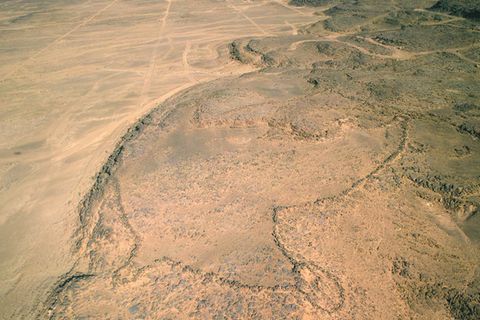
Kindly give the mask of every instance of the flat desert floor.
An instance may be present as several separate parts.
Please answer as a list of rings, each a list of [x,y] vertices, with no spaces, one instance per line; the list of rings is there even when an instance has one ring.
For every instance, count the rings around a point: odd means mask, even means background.
[[[0,10],[0,317],[6,319],[29,318],[74,319],[251,319],[479,319],[480,310],[480,7],[473,1],[384,1],[274,0],[48,1],[2,1]]]

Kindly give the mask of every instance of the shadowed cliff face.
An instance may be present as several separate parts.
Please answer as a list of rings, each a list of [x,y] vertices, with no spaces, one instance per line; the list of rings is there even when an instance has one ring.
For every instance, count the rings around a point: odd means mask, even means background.
[[[283,35],[245,37],[224,45],[233,63],[257,69],[251,72],[200,84],[181,92],[156,108],[131,128],[97,177],[94,187],[82,203],[75,248],[76,259],[72,270],[59,279],[38,314],[57,318],[85,317],[154,318],[239,318],[390,319],[395,318],[476,319],[480,316],[479,295],[480,125],[479,28],[474,21],[426,9],[433,5],[432,1],[381,3],[371,1],[339,2],[327,3],[317,11],[318,21],[295,27]],[[257,24],[247,8],[238,12]],[[298,16],[306,12],[291,6]]]

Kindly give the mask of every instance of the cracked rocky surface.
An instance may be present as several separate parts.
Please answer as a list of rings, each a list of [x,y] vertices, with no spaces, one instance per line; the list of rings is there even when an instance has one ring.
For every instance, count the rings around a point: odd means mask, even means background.
[[[231,319],[478,319],[480,315],[480,135],[480,28],[473,9],[456,1],[326,1],[303,1],[279,2],[294,11],[305,5],[315,12],[316,20],[293,29],[291,33],[240,38],[224,45],[232,61],[253,71],[198,84],[173,96],[138,121],[121,140],[97,176],[92,189],[80,204],[78,226],[71,243],[75,258],[72,269],[59,278],[36,312],[37,318],[113,318],[168,319],[172,318]],[[226,2],[255,26],[256,22],[239,3]]]
[[[119,155],[109,167],[99,191],[91,194],[95,200],[87,207],[75,271],[90,277],[75,279],[50,301],[49,311],[53,318],[76,315],[102,317],[113,311],[121,317],[282,318],[368,319],[373,318],[441,318],[476,319],[479,314],[478,205],[480,170],[477,122],[479,97],[478,62],[463,53],[478,50],[479,31],[476,22],[428,10],[430,3],[415,7],[399,3],[378,8],[364,1],[355,5],[321,2],[330,6],[319,11],[321,20],[290,36],[247,38],[232,42],[229,47],[232,59],[257,67],[258,71],[201,85],[179,94],[150,113],[119,146]],[[352,12],[362,12],[361,19],[343,19]],[[439,35],[432,41],[425,41],[432,32]],[[93,295],[97,306],[91,305]]]

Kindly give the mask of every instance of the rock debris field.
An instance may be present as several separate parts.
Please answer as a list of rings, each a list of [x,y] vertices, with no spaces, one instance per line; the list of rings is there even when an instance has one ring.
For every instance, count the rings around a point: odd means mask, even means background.
[[[191,35],[185,50],[198,50],[179,59],[189,85],[176,91],[145,112],[120,139],[79,203],[67,241],[70,254],[63,274],[56,276],[29,312],[22,314],[23,318],[82,319],[480,319],[480,7],[476,1],[334,1],[326,0],[258,1],[223,1],[201,0],[199,5],[212,10],[222,6],[256,31],[215,42],[214,60],[200,59],[196,35]],[[167,9],[200,20],[188,1],[171,1]],[[209,74],[196,79],[199,68],[209,69]]]

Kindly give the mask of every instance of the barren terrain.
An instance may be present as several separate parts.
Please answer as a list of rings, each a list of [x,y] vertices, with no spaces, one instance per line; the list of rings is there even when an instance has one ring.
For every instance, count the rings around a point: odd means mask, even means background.
[[[480,315],[480,94],[480,29],[477,4],[469,1],[291,1],[132,1],[36,4],[9,2],[1,3],[2,42],[0,196],[1,316],[8,318],[76,318],[165,319],[169,318],[382,319],[478,319]]]
[[[0,62],[0,286],[0,315],[7,318],[28,312],[29,308],[41,301],[58,276],[71,268],[71,235],[78,221],[77,205],[91,186],[95,174],[112,151],[119,138],[137,119],[166,98],[194,84],[232,74],[243,73],[253,68],[230,60],[227,44],[238,37],[289,34],[294,27],[313,22],[312,9],[289,9],[276,2],[247,3],[242,1],[151,1],[115,1],[3,1],[0,5],[1,41]]]

